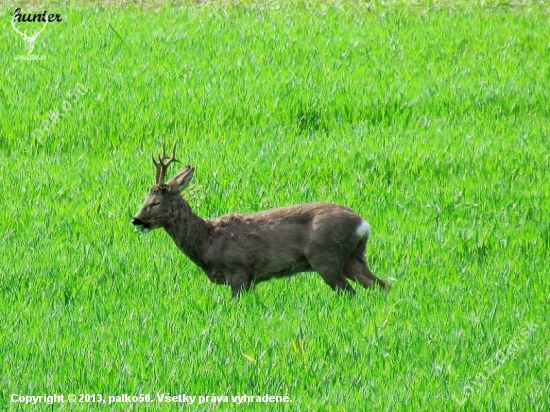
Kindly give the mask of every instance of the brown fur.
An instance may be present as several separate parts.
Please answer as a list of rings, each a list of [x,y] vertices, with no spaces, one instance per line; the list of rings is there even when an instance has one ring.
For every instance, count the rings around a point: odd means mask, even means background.
[[[143,206],[133,219],[133,224],[142,227],[142,233],[162,227],[172,238],[180,250],[202,269],[212,282],[230,285],[233,297],[237,297],[243,290],[248,290],[252,284],[307,271],[317,271],[332,289],[356,293],[346,278],[357,281],[365,288],[375,286],[386,287],[386,283],[374,275],[367,266],[365,259],[365,251],[369,233],[361,237],[356,232],[364,220],[347,207],[324,203],[301,204],[250,214],[239,215],[233,214],[210,220],[205,220],[196,215],[181,195],[181,191],[187,187],[193,175],[194,168],[188,166],[167,183],[158,183],[153,186]]]

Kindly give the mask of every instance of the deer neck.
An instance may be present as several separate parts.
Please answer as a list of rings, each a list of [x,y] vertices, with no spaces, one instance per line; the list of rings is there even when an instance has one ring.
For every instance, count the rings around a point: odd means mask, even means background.
[[[194,213],[184,199],[180,197],[180,200],[174,208],[170,218],[165,226],[165,230],[170,236],[178,247],[187,256],[196,264],[200,267],[204,267],[205,263],[203,258],[206,241],[208,237],[208,225],[206,221]]]

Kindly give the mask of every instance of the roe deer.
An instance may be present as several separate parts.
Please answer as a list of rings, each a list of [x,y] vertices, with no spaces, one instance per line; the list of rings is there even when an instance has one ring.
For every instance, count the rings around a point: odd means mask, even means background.
[[[168,166],[174,162],[179,162],[175,157],[176,144],[171,155],[167,157],[165,147],[157,162],[153,156],[156,169],[156,179],[141,209],[132,220],[133,225],[141,227],[141,234],[157,228],[164,228],[181,251],[205,272],[211,282],[230,286],[234,298],[253,284],[306,271],[316,271],[333,290],[356,293],[346,278],[359,282],[365,289],[376,284],[383,288],[387,285],[371,272],[366,263],[365,251],[370,232],[370,225],[362,218],[347,207],[325,203],[302,204],[244,215],[232,214],[215,219],[204,220],[193,212],[180,193],[190,184],[195,168],[187,166],[165,184],[164,179]]]

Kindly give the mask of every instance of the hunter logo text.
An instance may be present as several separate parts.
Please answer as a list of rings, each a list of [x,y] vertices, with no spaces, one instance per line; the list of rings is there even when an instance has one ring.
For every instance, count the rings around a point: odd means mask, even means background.
[[[21,35],[24,42],[27,55],[15,56],[15,60],[41,60],[45,59],[45,55],[33,55],[36,40],[48,24],[52,22],[61,22],[62,18],[60,14],[48,14],[46,10],[42,13],[22,13],[21,8],[17,8],[13,14],[11,23],[14,30]],[[27,34],[29,30],[31,34]],[[38,25],[34,23],[40,23]]]

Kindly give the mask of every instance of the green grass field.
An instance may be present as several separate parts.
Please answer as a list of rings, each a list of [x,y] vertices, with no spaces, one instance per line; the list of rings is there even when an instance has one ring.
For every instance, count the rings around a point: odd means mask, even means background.
[[[0,410],[128,410],[449,411],[546,411],[550,406],[550,347],[548,329],[550,298],[550,73],[549,6],[543,2],[418,2],[414,5],[315,1],[293,5],[285,1],[269,3],[154,5],[48,5],[48,12],[62,14],[62,23],[50,23],[35,41],[33,53],[43,60],[23,60],[25,43],[9,22],[17,6],[25,12],[42,12],[46,6],[1,4],[0,157],[3,201],[0,210]],[[176,247],[162,230],[139,236],[130,224],[155,177],[150,154],[177,140],[182,161],[196,166],[195,178],[185,197],[200,216],[209,217],[314,201],[330,201],[351,207],[370,222],[373,229],[367,257],[373,271],[383,279],[396,279],[390,292],[361,290],[352,298],[335,295],[316,273],[264,283],[238,301],[230,300],[230,288],[213,285]],[[112,396],[150,394],[154,403],[68,403],[68,394]],[[20,396],[64,394],[65,404],[22,405]],[[287,396],[292,402],[235,404],[231,396]],[[197,396],[194,403],[158,403],[157,394]]]

